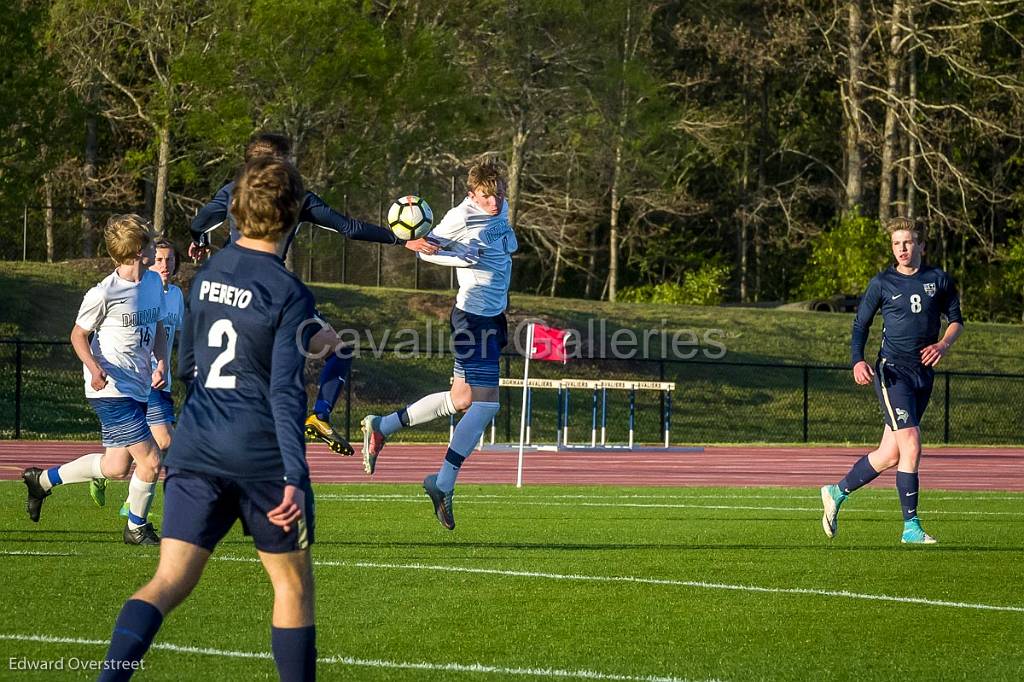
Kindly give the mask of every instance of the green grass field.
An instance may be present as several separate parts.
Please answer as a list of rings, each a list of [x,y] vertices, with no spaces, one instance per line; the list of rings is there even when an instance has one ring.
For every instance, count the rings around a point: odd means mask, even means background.
[[[1024,494],[928,492],[921,503],[925,526],[942,544],[912,548],[899,545],[900,515],[891,489],[865,489],[844,505],[838,538],[828,542],[820,530],[817,491],[809,489],[704,489],[460,486],[454,505],[459,528],[448,534],[434,521],[428,502],[416,486],[320,485],[317,489],[316,573],[320,678],[370,680],[488,680],[539,679],[668,680],[943,679],[1018,680],[1024,677]],[[23,488],[18,482],[0,483],[4,626],[0,626],[0,679],[54,679],[54,673],[11,673],[8,660],[101,659],[119,606],[153,571],[157,551],[123,546],[116,509],[126,487],[111,485],[107,509],[94,508],[83,485],[59,490],[44,505],[42,523],[33,526],[23,514]],[[168,618],[138,680],[275,679],[267,631],[271,593],[252,548],[236,529],[219,549],[193,597]],[[92,679],[94,674],[64,672],[60,679]]]

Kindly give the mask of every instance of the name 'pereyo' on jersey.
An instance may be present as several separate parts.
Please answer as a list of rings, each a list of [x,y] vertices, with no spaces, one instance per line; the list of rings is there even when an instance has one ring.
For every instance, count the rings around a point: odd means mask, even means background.
[[[200,300],[230,305],[244,310],[250,303],[252,299],[252,292],[247,289],[243,289],[233,286],[217,282],[203,281],[200,286],[200,292],[199,296]]]

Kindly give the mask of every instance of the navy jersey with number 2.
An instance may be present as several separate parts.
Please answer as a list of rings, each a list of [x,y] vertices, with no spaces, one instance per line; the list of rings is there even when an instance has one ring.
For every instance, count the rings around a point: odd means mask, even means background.
[[[303,428],[307,402],[303,375],[305,350],[317,326],[308,322],[314,315],[314,300],[308,289],[273,255],[232,244],[213,256],[192,280],[180,346],[179,376],[192,380],[166,464],[170,467],[242,480],[282,480],[301,487],[308,479]]]

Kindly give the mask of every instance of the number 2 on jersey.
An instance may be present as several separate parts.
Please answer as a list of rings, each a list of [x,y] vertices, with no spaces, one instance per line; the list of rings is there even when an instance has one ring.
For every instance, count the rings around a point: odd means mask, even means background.
[[[217,356],[211,365],[205,384],[206,388],[219,389],[236,389],[236,377],[220,373],[225,366],[235,358],[235,351],[237,339],[237,334],[230,319],[219,319],[211,325],[208,334],[208,345],[212,348],[219,348],[224,347],[223,351]]]

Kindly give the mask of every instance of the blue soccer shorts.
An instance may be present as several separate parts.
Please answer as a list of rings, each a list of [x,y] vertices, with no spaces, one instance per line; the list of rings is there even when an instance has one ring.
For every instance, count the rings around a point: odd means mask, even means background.
[[[281,503],[285,485],[284,480],[245,481],[209,474],[168,467],[164,484],[164,502],[162,536],[182,541],[213,551],[237,520],[241,520],[244,534],[252,537],[257,550],[269,553],[284,553],[306,549],[313,544],[315,511],[312,489],[308,482],[304,487],[305,505],[302,516],[287,532],[269,521],[266,514]]]
[[[507,321],[504,313],[494,316],[483,316],[465,312],[454,306],[450,318],[453,351],[455,356],[453,373],[455,377],[464,379],[471,386],[495,387],[499,385],[501,351],[507,344]]]
[[[874,384],[884,422],[893,430],[918,427],[930,400],[934,379],[934,369],[924,366],[910,367],[894,364],[881,357],[876,364]]]
[[[146,418],[147,404],[128,397],[103,397],[101,398],[89,398],[88,402],[99,418],[101,429],[101,442],[104,447],[127,447],[144,441],[152,437]]]
[[[149,425],[174,424],[176,421],[174,413],[174,405],[171,392],[153,389],[150,393],[146,411],[146,420]]]

